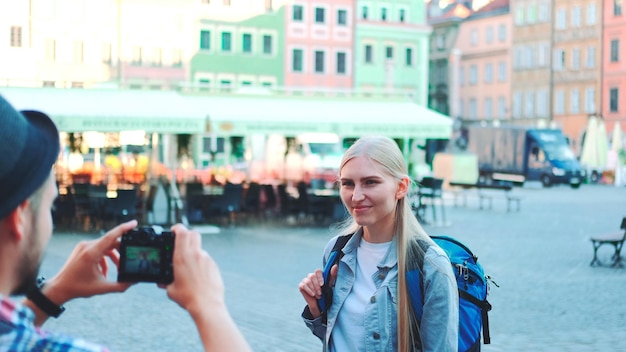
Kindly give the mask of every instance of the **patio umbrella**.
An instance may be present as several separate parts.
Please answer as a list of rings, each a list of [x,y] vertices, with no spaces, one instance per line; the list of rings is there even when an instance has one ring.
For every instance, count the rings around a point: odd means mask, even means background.
[[[621,128],[620,122],[618,121],[619,122],[615,122],[612,134],[612,141],[611,139],[612,146],[612,150],[613,150],[619,153],[623,148],[623,132]]]
[[[598,161],[597,154],[598,156],[597,143],[597,118],[593,116],[589,118],[584,140],[580,157],[580,163],[584,166],[588,168],[594,168],[598,166]]]
[[[609,145],[607,133],[605,125],[604,120],[600,118],[597,121],[597,140],[598,164],[598,168],[605,169],[607,165],[607,160],[609,148]]]

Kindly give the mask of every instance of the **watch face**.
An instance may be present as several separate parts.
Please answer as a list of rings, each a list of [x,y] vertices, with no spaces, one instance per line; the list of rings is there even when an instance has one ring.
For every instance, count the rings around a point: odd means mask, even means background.
[[[36,285],[39,289],[40,288],[44,285],[45,281],[45,277],[43,276],[39,276],[36,281]]]

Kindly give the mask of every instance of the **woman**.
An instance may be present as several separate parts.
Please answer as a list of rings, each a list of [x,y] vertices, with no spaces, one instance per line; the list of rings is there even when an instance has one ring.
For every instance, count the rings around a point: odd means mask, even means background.
[[[354,234],[343,248],[344,257],[330,271],[329,282],[334,283],[332,303],[324,320],[317,303],[322,294],[323,277],[321,268],[307,275],[298,286],[307,304],[302,315],[306,324],[324,344],[324,351],[456,351],[458,338],[458,297],[456,283],[448,257],[428,236],[413,215],[407,196],[412,183],[401,151],[393,140],[385,137],[363,137],[356,142],[344,153],[339,170],[340,196],[351,217],[341,224],[338,235],[329,241],[324,251],[324,266],[339,235]],[[418,322],[413,315],[405,275],[398,275],[421,267],[424,293],[422,319]],[[421,240],[428,246],[416,245]],[[420,259],[424,261],[421,266],[416,264]]]

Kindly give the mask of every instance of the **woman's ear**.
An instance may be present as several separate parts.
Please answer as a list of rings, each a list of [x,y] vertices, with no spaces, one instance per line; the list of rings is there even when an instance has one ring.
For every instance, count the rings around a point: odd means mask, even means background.
[[[411,182],[410,178],[407,176],[401,179],[398,185],[398,188],[396,192],[396,199],[400,199],[405,197],[407,194],[409,190]]]

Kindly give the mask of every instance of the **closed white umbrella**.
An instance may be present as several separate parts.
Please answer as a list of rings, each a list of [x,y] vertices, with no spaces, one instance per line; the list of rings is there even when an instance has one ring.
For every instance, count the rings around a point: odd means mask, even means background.
[[[597,157],[598,153],[597,148],[597,118],[593,116],[589,118],[584,140],[580,157],[580,163],[584,166],[588,168],[593,168],[597,167],[598,162]]]
[[[600,118],[597,121],[597,142],[598,164],[598,168],[605,169],[607,166],[607,160],[609,148],[609,145],[607,133],[605,125],[604,120]]]
[[[611,143],[612,143],[612,150],[613,150],[619,153],[624,147],[623,144],[623,132],[621,128],[620,122],[619,121],[614,124]]]

